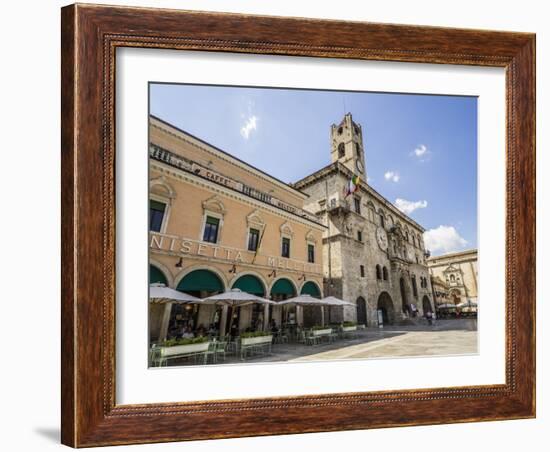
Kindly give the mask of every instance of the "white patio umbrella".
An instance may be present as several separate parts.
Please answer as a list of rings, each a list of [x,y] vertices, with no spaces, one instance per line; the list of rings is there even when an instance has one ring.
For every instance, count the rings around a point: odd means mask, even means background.
[[[313,297],[308,294],[303,294],[298,296],[276,303],[279,305],[287,305],[308,306],[327,306],[328,304],[323,300]]]
[[[473,301],[469,300],[468,301],[458,304],[457,307],[461,314],[473,313],[477,313],[478,306],[476,302],[471,302]]]
[[[333,296],[328,296],[330,297],[326,297],[322,300],[325,302],[329,305],[329,323],[332,317],[331,312],[331,308],[334,307],[341,307],[342,309],[346,306],[355,306],[355,304],[351,302],[346,301]]]
[[[165,303],[169,302],[183,304],[196,302],[200,302],[201,299],[168,287],[163,284],[159,283],[150,284],[149,293],[150,302],[155,303]]]
[[[437,309],[450,309],[458,307],[455,304],[451,303],[444,303],[436,306]]]
[[[301,294],[301,295],[276,303],[283,306],[287,305],[304,306],[319,306],[321,309],[322,323],[324,326],[324,310],[321,308],[330,304],[323,300],[313,297],[308,294]]]
[[[163,304],[167,305],[167,303],[186,304],[202,301],[200,299],[190,295],[165,286],[163,283],[154,283],[149,286],[149,296],[151,304]],[[166,319],[161,326],[160,339],[162,340],[166,339],[167,331],[169,322]]]
[[[232,306],[243,306],[257,303],[260,304],[276,304],[272,301],[243,291],[237,288],[235,288],[228,291],[205,298],[200,301],[205,304],[223,305]]]
[[[244,292],[237,288],[234,288],[230,290],[219,294],[213,295],[202,300],[202,303],[207,304],[226,306],[231,306],[233,310],[235,307],[244,306],[255,304],[265,304],[272,305],[276,302],[245,292]],[[232,315],[229,330],[230,333],[233,323],[233,313]]]
[[[322,301],[327,303],[330,306],[355,306],[355,304],[351,302],[346,301],[333,296],[328,296],[330,297],[325,297]]]

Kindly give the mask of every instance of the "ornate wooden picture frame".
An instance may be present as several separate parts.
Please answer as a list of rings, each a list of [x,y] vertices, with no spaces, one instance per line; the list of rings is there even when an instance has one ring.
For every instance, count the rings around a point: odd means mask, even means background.
[[[494,420],[535,417],[535,38],[533,34],[259,16],[84,5],[73,5],[62,8],[62,377],[62,443],[75,447],[190,440]],[[460,387],[198,402],[180,402],[140,405],[116,405],[115,400],[115,97],[115,50],[122,47],[223,52],[501,67],[506,69],[506,382],[500,385]]]

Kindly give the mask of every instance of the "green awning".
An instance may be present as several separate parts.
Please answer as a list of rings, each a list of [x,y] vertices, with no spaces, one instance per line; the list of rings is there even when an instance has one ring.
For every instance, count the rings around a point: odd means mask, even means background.
[[[293,286],[292,283],[287,279],[283,278],[276,281],[271,290],[271,295],[283,294],[284,295],[295,295],[295,291]]]
[[[150,264],[149,269],[149,284],[160,283],[165,284],[163,285],[168,286],[167,280],[161,270],[160,270],[156,267]]]
[[[265,294],[265,290],[260,280],[256,277],[252,275],[243,275],[233,284],[233,288],[237,288],[244,292],[252,294],[263,297]]]
[[[310,281],[306,282],[302,288],[301,293],[302,294],[308,294],[312,296],[313,297],[320,298],[321,294],[318,287],[315,283],[314,283]]]
[[[224,287],[218,276],[213,272],[206,270],[195,270],[186,275],[179,283],[177,289],[184,292],[197,291],[222,292],[224,291]]]

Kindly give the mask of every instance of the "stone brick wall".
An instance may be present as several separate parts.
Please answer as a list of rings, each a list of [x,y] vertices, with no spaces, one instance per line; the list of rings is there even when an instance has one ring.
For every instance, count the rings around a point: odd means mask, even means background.
[[[421,287],[421,276],[429,282],[429,273],[426,265],[421,240],[416,240],[424,232],[419,228],[415,228],[408,216],[391,209],[392,220],[385,223],[385,230],[389,231],[396,223],[403,224],[410,235],[415,234],[415,245],[411,240],[400,243],[399,259],[389,250],[381,250],[376,237],[376,233],[381,224],[377,209],[382,208],[379,198],[370,195],[368,187],[364,186],[356,194],[344,198],[344,188],[348,182],[350,174],[340,170],[337,162],[332,169],[326,168],[298,183],[297,187],[309,195],[305,208],[318,216],[321,223],[328,225],[323,240],[323,259],[324,291],[326,295],[332,295],[354,303],[361,297],[367,301],[367,322],[369,326],[377,326],[378,301],[381,294],[387,292],[393,304],[393,320],[399,321],[407,316],[403,311],[400,284],[400,278],[404,278],[406,298],[409,304],[414,303],[420,316],[424,315],[423,300],[426,296],[431,310],[434,310],[430,283],[425,288]],[[357,309],[350,307],[344,309],[343,320],[357,321]],[[376,265],[387,269],[388,279],[377,278]],[[354,195],[360,199],[360,213],[355,212]],[[411,278],[414,274],[417,284],[417,296],[413,292]],[[361,275],[361,265],[364,270],[364,276]]]

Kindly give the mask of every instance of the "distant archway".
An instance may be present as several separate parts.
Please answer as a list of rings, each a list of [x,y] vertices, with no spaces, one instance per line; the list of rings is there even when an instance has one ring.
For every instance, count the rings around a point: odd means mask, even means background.
[[[379,295],[377,305],[377,309],[382,312],[382,320],[383,324],[393,324],[395,320],[395,314],[393,302],[389,293],[384,291]]]
[[[266,289],[262,280],[258,276],[251,274],[244,274],[237,278],[231,287],[260,297],[265,297],[266,293]],[[264,305],[263,305],[257,303],[250,306],[250,327],[256,330],[261,330],[264,326]],[[240,319],[241,309],[232,309],[233,321],[236,319]],[[229,323],[226,328],[232,328]]]
[[[293,282],[286,278],[278,278],[273,284],[271,288],[270,293],[272,300],[276,301],[280,301],[296,296],[296,288]]]
[[[321,298],[321,292],[318,285],[314,282],[312,281],[308,281],[302,286],[300,294],[308,294],[316,298]]]
[[[199,297],[203,297],[222,292],[225,290],[223,281],[219,278],[217,274],[212,271],[205,269],[198,269],[190,272],[181,279],[177,286],[177,290]]]
[[[367,325],[367,305],[366,301],[362,296],[358,297],[356,301],[357,317],[357,323]]]
[[[423,311],[424,315],[429,312],[433,312],[433,311],[430,300],[428,297],[429,296],[424,295],[422,302]]]
[[[257,276],[249,274],[241,276],[233,283],[232,288],[236,288],[242,291],[262,297],[264,297],[266,293],[265,286],[264,284]]]
[[[168,286],[167,278],[164,274],[160,269],[153,265],[149,265],[149,284],[153,284],[158,283],[165,284],[163,285]]]
[[[329,314],[328,310],[324,307],[320,308],[316,306],[305,306],[302,308],[303,324],[306,327],[310,327],[321,324],[323,320],[323,314],[321,314],[321,309],[325,311],[324,315],[324,319],[328,319]],[[309,295],[315,298],[321,298],[321,292],[318,286],[315,282],[311,281],[305,282],[300,291],[300,295]],[[289,313],[293,310],[288,309]]]

